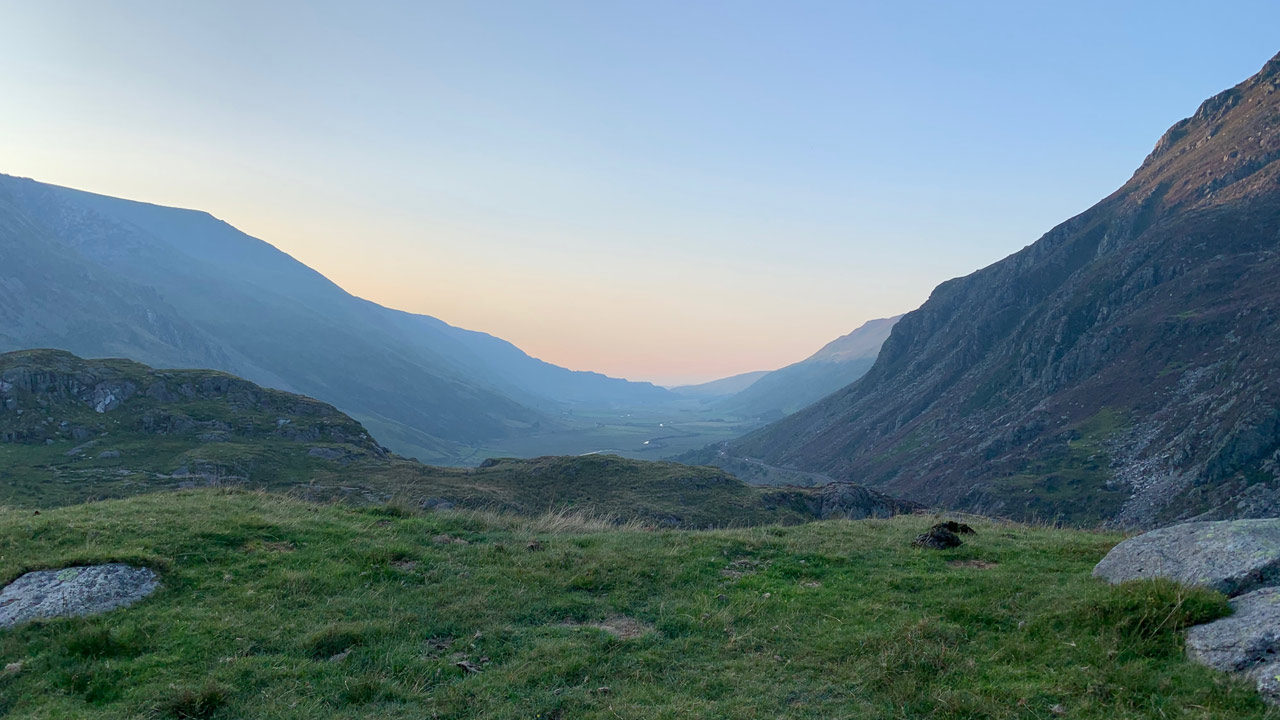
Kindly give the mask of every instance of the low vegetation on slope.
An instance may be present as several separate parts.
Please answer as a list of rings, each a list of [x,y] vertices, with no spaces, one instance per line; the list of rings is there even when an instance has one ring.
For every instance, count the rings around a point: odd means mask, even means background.
[[[268,494],[197,490],[66,507],[34,515],[29,510],[0,511],[0,581],[36,569],[119,560],[157,569],[164,586],[140,604],[105,616],[34,623],[0,634],[0,714],[24,718],[425,718],[835,718],[1264,718],[1267,711],[1247,685],[1184,660],[1180,629],[1226,612],[1222,597],[1158,582],[1110,587],[1089,578],[1089,570],[1119,536],[985,523],[958,549],[941,552],[914,548],[909,543],[932,519],[913,517],[704,532],[605,528],[591,523],[453,512],[413,513],[312,504]]]
[[[477,468],[436,468],[394,456],[373,440],[360,424],[326,404],[301,396],[268,389],[224,373],[200,370],[159,370],[126,360],[85,360],[61,351],[39,350],[0,354],[0,505],[38,508],[166,490],[213,485],[288,492],[313,500],[458,506],[530,514],[570,509],[673,526],[697,528],[800,522],[839,514],[854,517],[881,516],[914,510],[915,505],[847,485],[826,490],[755,488],[716,468],[633,460],[605,455],[488,460]]]

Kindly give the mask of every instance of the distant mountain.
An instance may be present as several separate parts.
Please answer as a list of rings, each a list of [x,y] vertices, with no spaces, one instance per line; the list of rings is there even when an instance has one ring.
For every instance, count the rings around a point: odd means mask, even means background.
[[[1187,518],[1269,516],[1280,513],[1280,224],[1280,63],[1277,55],[1254,77],[1206,101],[1194,115],[1172,126],[1129,181],[1094,207],[1058,226],[1032,245],[990,267],[940,285],[921,308],[901,318],[864,379],[819,403],[729,445],[728,454],[853,479],[918,501],[1015,516],[1148,527]]]
[[[382,442],[404,454],[440,462],[466,462],[470,448],[488,441],[556,427],[548,413],[573,404],[640,405],[674,397],[663,388],[565,369],[534,359],[504,340],[454,327],[434,318],[387,309],[351,295],[286,254],[204,213],[123,200],[0,175],[0,316],[0,351],[36,347],[58,347],[86,356],[123,356],[163,367],[206,367],[231,372],[268,386],[303,393],[337,405],[365,423]]]
[[[717,403],[717,409],[740,416],[776,419],[805,407],[848,385],[863,376],[873,365],[881,346],[901,316],[869,321],[850,333],[831,342],[807,359],[766,374],[734,395]]]
[[[58,350],[34,350],[0,354],[0,506],[37,508],[179,488],[210,485],[283,491],[312,499],[382,503],[392,499],[438,509],[452,505],[533,514],[570,509],[679,527],[697,527],[800,522],[819,518],[884,516],[913,510],[916,506],[849,484],[836,484],[820,489],[764,489],[751,487],[719,469],[601,456],[487,460],[477,468],[440,468],[397,457],[378,444],[360,424],[330,405],[303,396],[265,388],[226,373],[204,370],[158,370],[126,359],[86,360]]]
[[[670,391],[678,395],[699,398],[712,398],[725,397],[742,391],[749,387],[761,378],[767,375],[772,371],[753,371],[700,384],[669,387]]]

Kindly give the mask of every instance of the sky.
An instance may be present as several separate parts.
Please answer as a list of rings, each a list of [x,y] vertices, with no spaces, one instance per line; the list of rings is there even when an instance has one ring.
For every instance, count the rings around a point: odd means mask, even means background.
[[[205,210],[286,251],[358,296],[508,339],[532,355],[561,365],[665,384],[695,382],[792,363],[864,322],[917,308],[938,283],[981,268],[1019,249],[1122,185],[1168,126],[1193,112],[1203,99],[1254,74],[1280,47],[1280,2],[819,2],[557,1],[383,2],[0,0],[0,172],[115,196]]]

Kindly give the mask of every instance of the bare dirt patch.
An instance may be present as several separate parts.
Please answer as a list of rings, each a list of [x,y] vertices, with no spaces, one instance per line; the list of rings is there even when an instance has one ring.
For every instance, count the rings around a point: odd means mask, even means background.
[[[562,627],[579,628],[593,628],[603,631],[620,639],[628,640],[637,638],[654,631],[654,627],[650,624],[627,616],[615,616],[604,620],[596,622],[566,622],[561,624]]]
[[[998,563],[982,560],[973,559],[975,560],[954,560],[947,563],[950,567],[956,567],[970,568],[984,570],[991,569],[997,566]]]
[[[756,574],[766,567],[767,563],[761,561],[749,559],[739,559],[732,562],[720,571],[720,576],[731,579],[739,579],[746,576]]]

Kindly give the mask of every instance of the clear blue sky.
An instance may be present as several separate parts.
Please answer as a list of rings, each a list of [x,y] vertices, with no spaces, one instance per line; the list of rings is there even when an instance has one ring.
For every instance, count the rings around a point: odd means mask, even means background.
[[[1192,112],[1202,99],[1249,76],[1280,49],[1280,3],[1274,2],[571,2],[0,2],[0,171],[134,199],[204,209],[284,249],[358,295],[508,338],[537,356],[571,367],[664,382],[690,381],[791,363],[868,319],[913,309],[939,281],[973,271],[1024,246],[1122,184],[1168,125]]]

